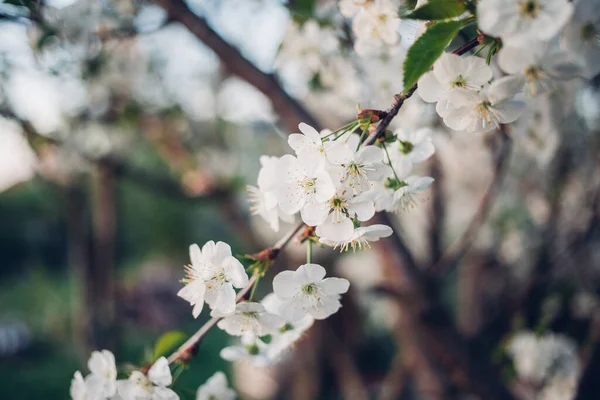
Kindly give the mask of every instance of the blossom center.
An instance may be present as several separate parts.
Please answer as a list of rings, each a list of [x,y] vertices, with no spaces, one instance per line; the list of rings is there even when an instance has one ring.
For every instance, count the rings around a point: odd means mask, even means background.
[[[414,148],[414,144],[408,141],[404,141],[398,140],[400,152],[405,155],[411,153]]]
[[[537,66],[531,66],[526,69],[525,74],[529,80],[539,80],[543,77],[542,70],[542,69]]]
[[[521,4],[521,14],[529,17],[534,18],[536,17],[540,10],[539,0],[528,0],[522,3]]]
[[[584,41],[592,40],[593,39],[597,36],[597,32],[595,27],[593,23],[589,21],[581,27],[581,36]]]
[[[453,82],[452,80],[451,86],[454,88],[465,88],[467,85],[466,80],[461,76],[463,75],[459,75]]]
[[[316,179],[306,178],[305,178],[300,182],[300,186],[307,192],[305,193],[315,193],[316,191],[315,183]]]
[[[403,187],[407,186],[409,185],[405,182],[394,178],[387,178],[387,179],[384,185],[386,188],[391,189],[395,191]]]

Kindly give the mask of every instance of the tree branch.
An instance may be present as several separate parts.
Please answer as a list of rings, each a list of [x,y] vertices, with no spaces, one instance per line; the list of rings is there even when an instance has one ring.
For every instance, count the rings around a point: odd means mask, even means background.
[[[481,201],[478,208],[469,225],[461,237],[447,250],[445,255],[428,269],[430,273],[439,275],[448,270],[465,255],[475,240],[479,231],[486,221],[492,206],[498,194],[504,178],[506,170],[506,165],[510,154],[512,142],[506,131],[506,126],[502,125],[499,129],[499,137],[501,141],[499,153],[496,160],[492,180],[488,189]]]
[[[170,19],[182,23],[193,34],[214,52],[229,71],[254,86],[263,93],[271,100],[275,113],[277,113],[288,130],[296,131],[299,123],[304,122],[314,127],[318,130],[321,128],[319,122],[295,99],[290,96],[280,85],[275,75],[267,74],[260,70],[243,56],[238,50],[223,39],[212,29],[208,25],[205,19],[197,15],[187,6],[183,0],[156,0],[156,3],[166,10]]]

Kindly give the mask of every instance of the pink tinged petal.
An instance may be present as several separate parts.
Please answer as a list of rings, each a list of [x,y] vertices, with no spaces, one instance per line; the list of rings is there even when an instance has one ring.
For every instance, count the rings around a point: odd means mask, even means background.
[[[313,141],[319,143],[321,140],[319,132],[314,128],[311,126],[307,124],[302,122],[298,126],[301,132]]]
[[[172,382],[172,378],[167,359],[165,357],[161,357],[157,359],[148,372],[148,377],[150,381],[159,386],[169,386]]]
[[[277,297],[283,301],[293,297],[300,289],[300,285],[297,280],[296,276],[299,272],[291,271],[283,271],[276,275],[273,280],[273,290]]]
[[[334,221],[332,217],[329,217],[325,222],[317,226],[315,232],[319,237],[323,237],[330,240],[337,241],[345,241],[351,238],[354,230],[354,226],[352,221],[349,218],[345,217],[339,222]]]
[[[189,249],[190,255],[190,259],[192,263],[192,265],[196,267],[197,268],[204,263],[203,261],[202,253],[198,245],[196,244],[192,244]]]
[[[316,203],[314,204],[309,204],[302,208],[301,213],[301,218],[307,225],[311,226],[315,226],[323,223],[326,219],[329,213],[329,208],[328,203]]]
[[[418,84],[418,88],[417,90],[420,96],[425,102],[432,103],[438,101],[442,95],[445,89],[432,72],[428,72],[419,79]]]
[[[348,209],[349,215],[356,215],[359,221],[366,221],[370,219],[375,213],[375,207],[373,201],[361,201],[363,202],[350,203]]]
[[[222,265],[226,275],[231,281],[234,287],[241,288],[248,284],[248,276],[241,262],[234,257],[230,256],[224,261]]]
[[[319,285],[325,290],[326,294],[331,295],[336,295],[345,293],[348,291],[350,284],[348,280],[342,278],[330,277],[332,278],[327,278],[323,280]]]
[[[303,264],[298,268],[297,273],[301,275],[303,283],[311,283],[320,282],[325,277],[326,273],[325,268],[320,265],[316,264]]]

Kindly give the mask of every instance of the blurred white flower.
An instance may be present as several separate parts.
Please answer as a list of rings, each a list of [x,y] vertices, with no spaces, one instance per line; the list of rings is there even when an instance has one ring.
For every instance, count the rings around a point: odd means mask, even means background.
[[[569,20],[573,11],[573,5],[566,0],[480,0],[477,5],[478,26],[484,32],[492,36],[502,38],[505,44],[511,41],[517,44],[524,39],[532,39],[549,40],[561,30]]]
[[[600,9],[596,0],[579,0],[575,2],[575,10],[573,16],[562,33],[560,40],[561,44],[570,54],[574,55],[583,66],[583,76],[589,79],[600,73]]]
[[[172,384],[172,378],[167,359],[164,357],[159,357],[151,367],[147,376],[139,371],[133,371],[127,381],[119,381],[118,395],[124,400],[179,400],[179,396],[174,391],[167,387]]]
[[[219,371],[214,374],[202,385],[198,389],[196,393],[196,400],[233,400],[237,397],[235,391],[229,388],[226,376],[223,372]]]
[[[0,118],[0,192],[8,189],[18,184],[29,180],[35,176],[37,161],[36,155],[16,124],[7,120]]]

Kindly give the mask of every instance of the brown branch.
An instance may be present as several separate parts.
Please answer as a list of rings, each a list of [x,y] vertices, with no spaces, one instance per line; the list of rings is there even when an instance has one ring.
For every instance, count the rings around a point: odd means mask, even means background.
[[[501,142],[499,151],[494,168],[492,180],[488,189],[481,201],[478,208],[469,225],[463,234],[446,252],[443,258],[428,268],[429,272],[433,274],[441,274],[446,272],[462,258],[467,252],[477,237],[478,233],[486,221],[490,211],[498,194],[505,175],[507,162],[510,154],[512,141],[506,132],[507,127],[502,125],[499,130],[499,137]]]
[[[195,14],[186,4],[183,0],[156,0],[156,3],[166,10],[170,19],[180,22],[193,34],[214,52],[219,58],[228,71],[253,85],[271,100],[275,113],[279,115],[286,128],[291,131],[295,131],[300,122],[304,122],[320,130],[320,123],[300,103],[289,95],[280,85],[275,75],[267,74],[260,70],[252,63],[242,56],[240,52],[217,34],[214,30],[210,28],[205,19]]]

